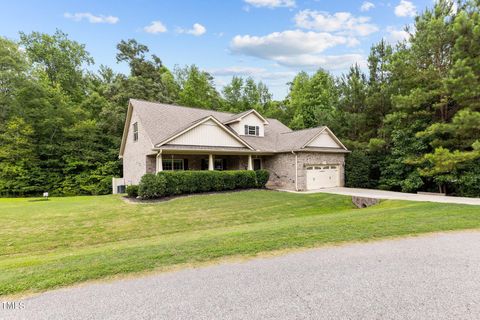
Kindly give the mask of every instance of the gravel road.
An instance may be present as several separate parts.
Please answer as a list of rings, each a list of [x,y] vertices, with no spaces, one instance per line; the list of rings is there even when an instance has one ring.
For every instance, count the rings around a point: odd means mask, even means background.
[[[94,283],[48,292],[22,300],[24,308],[20,310],[0,310],[0,318],[5,319],[383,319],[480,319],[480,231],[466,231],[453,233],[440,233],[417,237],[312,249],[273,257],[257,258],[242,262],[230,262],[209,266],[110,282]]]

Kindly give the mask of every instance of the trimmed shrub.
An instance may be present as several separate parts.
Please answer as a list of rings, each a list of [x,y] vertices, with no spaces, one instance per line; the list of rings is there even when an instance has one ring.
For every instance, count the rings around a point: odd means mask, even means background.
[[[235,178],[235,180],[236,188],[241,189],[249,188],[253,188],[256,187],[256,175],[254,171],[236,171]]]
[[[158,198],[166,195],[166,181],[165,176],[161,175],[149,174],[145,174],[142,178],[140,182],[138,192],[141,197],[145,199],[149,199]]]
[[[269,179],[269,173],[267,170],[261,169],[263,170],[259,170],[255,171],[256,177],[256,184],[257,188],[265,188],[265,186]]]
[[[139,195],[143,198],[147,199],[184,194],[240,189],[263,187],[268,179],[268,174],[265,170],[253,171],[237,170],[239,171],[165,171],[159,172],[156,176],[152,174],[147,174],[143,176],[139,186]]]
[[[236,188],[236,182],[235,175],[235,171],[224,171],[222,174],[224,191],[225,190],[232,190]]]
[[[132,198],[136,198],[138,196],[139,186],[137,185],[129,185],[127,186],[126,187],[126,192],[128,197]]]

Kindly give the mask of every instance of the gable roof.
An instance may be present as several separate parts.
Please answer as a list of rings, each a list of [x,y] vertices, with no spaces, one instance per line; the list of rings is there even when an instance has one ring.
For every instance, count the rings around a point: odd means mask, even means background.
[[[268,125],[269,123],[267,119],[266,119],[259,113],[255,110],[254,109],[250,109],[241,113],[233,115],[231,118],[225,121],[224,120],[224,124],[229,124],[231,123],[240,121],[243,118],[252,113],[253,113],[261,120],[262,120],[265,125]]]
[[[151,102],[134,99],[130,99],[127,114],[120,150],[120,156],[122,156],[124,151],[126,139],[130,125],[131,115],[134,109],[146,132],[154,146],[163,146],[175,137],[210,119],[214,121],[224,130],[230,135],[243,144],[249,149],[268,153],[297,151],[306,148],[309,142],[322,132],[327,127],[320,127],[302,130],[293,131],[276,119],[262,117],[258,112],[252,109],[238,114],[168,104]],[[253,112],[268,123],[265,127],[263,137],[238,135],[235,131],[226,124],[235,122]],[[342,147],[331,151],[342,152],[349,152],[329,130],[335,140],[339,142]],[[309,150],[316,150],[316,147],[308,147]]]
[[[182,129],[178,130],[178,132],[174,134],[165,140],[155,144],[155,147],[159,147],[166,144],[171,141],[184,134],[196,127],[206,122],[211,120],[216,124],[229,135],[249,149],[254,151],[254,148],[244,141],[236,134],[217,119],[211,115],[206,117],[205,117],[196,121]]]
[[[333,139],[336,144],[342,148],[342,149],[347,150],[347,149],[341,142],[333,133],[328,127],[324,126],[322,130],[319,132],[312,138],[303,145],[302,148],[306,148],[307,147],[318,137],[323,133],[325,132]]]
[[[326,127],[314,127],[316,128],[311,128],[300,130],[282,133],[279,136],[278,142],[276,147],[278,151],[283,151],[298,150],[304,147],[305,143],[312,139],[322,131]]]

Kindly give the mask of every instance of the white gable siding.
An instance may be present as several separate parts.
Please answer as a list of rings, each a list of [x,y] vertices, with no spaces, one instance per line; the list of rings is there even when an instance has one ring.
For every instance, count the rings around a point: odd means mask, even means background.
[[[314,147],[335,148],[341,148],[341,146],[332,138],[328,132],[324,131],[318,136],[310,143],[306,146]]]
[[[168,142],[168,144],[184,145],[205,146],[239,147],[245,147],[245,146],[229,134],[217,124],[213,120],[209,120],[193,128],[176,138]]]
[[[139,183],[141,178],[146,172],[147,161],[146,156],[148,154],[153,154],[152,148],[152,144],[139,118],[137,113],[134,107],[128,131],[123,157],[123,176],[127,185]],[[138,140],[133,142],[133,125],[136,121],[138,125]]]
[[[244,134],[244,131],[241,131],[241,130],[239,122],[235,122],[230,124],[229,123],[230,128],[234,130],[237,134],[242,135]]]
[[[240,135],[245,135],[245,131],[244,127],[245,125],[254,126],[258,126],[259,128],[259,136],[263,137],[264,135],[264,124],[262,120],[256,115],[253,112],[249,114],[243,118],[241,120],[238,124],[238,127],[233,129]]]

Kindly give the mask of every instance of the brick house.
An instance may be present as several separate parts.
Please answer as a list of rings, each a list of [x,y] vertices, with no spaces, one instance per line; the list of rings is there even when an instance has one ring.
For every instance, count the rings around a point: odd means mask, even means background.
[[[250,170],[265,169],[270,172],[270,179],[267,185],[274,188],[294,190],[306,190],[340,186],[344,185],[344,157],[349,151],[326,126],[293,131],[275,119],[265,118],[254,109],[237,114],[130,99],[128,108],[119,156],[123,161],[123,178],[114,179],[114,194],[118,185],[138,184],[142,176],[147,173],[153,173],[164,170]]]

